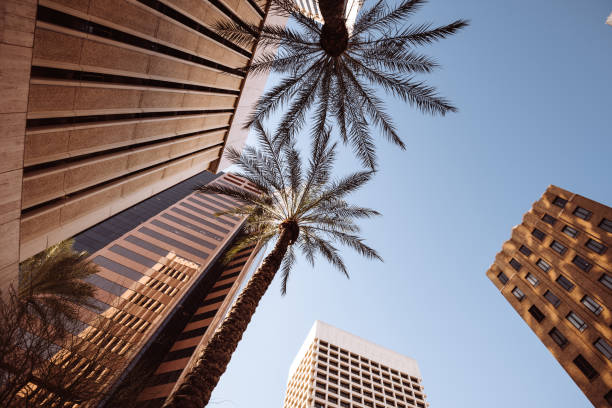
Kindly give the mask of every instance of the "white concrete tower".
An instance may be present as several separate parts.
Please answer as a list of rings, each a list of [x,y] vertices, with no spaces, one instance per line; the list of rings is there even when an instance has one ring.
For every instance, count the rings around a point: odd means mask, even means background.
[[[290,367],[284,408],[364,408],[368,407],[377,408],[425,408],[429,406],[425,401],[419,368],[415,360],[397,353],[320,321],[316,321]]]

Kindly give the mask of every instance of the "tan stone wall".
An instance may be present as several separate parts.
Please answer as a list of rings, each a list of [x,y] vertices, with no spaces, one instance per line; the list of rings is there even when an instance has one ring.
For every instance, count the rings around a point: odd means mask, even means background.
[[[234,113],[244,86],[244,75],[239,69],[249,64],[254,47],[240,47],[214,34],[210,29],[216,21],[238,21],[260,25],[264,17],[263,9],[248,0],[219,1],[164,0],[151,7],[137,0],[43,0],[15,1],[5,2],[2,48],[3,78],[1,115],[12,114],[1,121],[5,160],[0,163],[0,186],[3,190],[2,215],[3,265],[14,271],[18,262],[107,218],[112,215],[208,168],[221,157]]]
[[[19,256],[19,223],[21,204],[21,189],[23,162],[23,152],[26,118],[29,74],[32,54],[36,9],[36,0],[3,0],[0,5],[0,177],[0,291],[17,276]]]

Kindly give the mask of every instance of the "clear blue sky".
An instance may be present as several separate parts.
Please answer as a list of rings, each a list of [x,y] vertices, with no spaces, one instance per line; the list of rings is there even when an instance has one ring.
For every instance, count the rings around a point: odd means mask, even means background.
[[[388,104],[409,149],[403,152],[383,141],[379,142],[380,170],[373,182],[353,197],[354,202],[380,210],[385,216],[363,224],[363,236],[386,258],[384,263],[367,262],[344,250],[352,279],[348,280],[322,261],[314,270],[302,261],[293,272],[287,296],[280,297],[278,280],[264,297],[228,369],[214,393],[210,406],[245,408],[281,407],[290,363],[315,319],[320,319],[418,360],[431,408],[495,408],[535,407],[575,408],[592,406],[565,372],[484,274],[513,228],[550,183],[612,206],[612,28],[603,23],[612,10],[611,1],[527,0],[432,0],[413,20],[447,23],[456,18],[471,18],[471,28],[424,51],[437,58],[444,69],[425,78],[460,108],[460,112],[444,118],[425,116],[400,103]],[[343,155],[336,168],[339,175],[355,169],[351,155]]]

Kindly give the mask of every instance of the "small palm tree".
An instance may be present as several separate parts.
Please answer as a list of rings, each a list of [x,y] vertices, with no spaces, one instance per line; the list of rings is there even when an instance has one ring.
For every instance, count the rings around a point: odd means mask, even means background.
[[[43,312],[43,308],[49,308],[55,311],[55,315],[71,319],[76,319],[78,315],[78,306],[85,306],[94,307],[93,298],[96,287],[82,280],[98,272],[97,266],[86,259],[88,255],[84,252],[77,252],[72,249],[73,241],[67,240],[50,247],[20,264],[20,276],[17,294],[20,300],[35,312],[42,316],[48,314]]]
[[[246,216],[243,239],[238,240],[229,256],[257,242],[264,244],[272,240],[276,241],[272,250],[265,258],[237,299],[226,318],[202,351],[194,365],[174,394],[167,401],[165,407],[203,407],[208,403],[211,393],[227,366],[261,299],[279,270],[282,278],[281,294],[286,294],[288,278],[296,260],[296,250],[300,249],[309,263],[314,264],[315,256],[320,255],[348,276],[348,271],[334,243],[339,243],[350,247],[367,258],[381,259],[377,252],[365,244],[357,235],[359,228],[355,223],[356,219],[378,215],[377,211],[352,205],[345,201],[346,196],[363,186],[372,176],[372,172],[358,172],[336,181],[330,178],[335,155],[335,144],[329,144],[330,132],[325,130],[313,143],[308,169],[304,172],[299,154],[293,145],[282,143],[279,137],[271,139],[258,122],[254,125],[262,150],[247,146],[241,154],[235,150],[228,150],[229,159],[241,169],[239,175],[256,185],[260,194],[218,185],[206,186],[202,190],[207,193],[221,194],[238,199],[243,205],[230,213]]]
[[[304,15],[297,9],[293,0],[273,0],[272,5],[278,13],[293,18],[298,25],[294,28],[272,25],[264,26],[259,35],[259,27],[229,22],[219,23],[216,28],[219,33],[237,43],[247,45],[257,38],[263,53],[248,67],[251,72],[276,72],[286,77],[263,95],[245,125],[250,126],[257,121],[262,121],[273,111],[282,106],[287,109],[278,131],[289,138],[299,131],[312,110],[314,134],[322,133],[328,119],[336,122],[342,141],[351,145],[355,153],[365,166],[374,169],[376,164],[375,145],[369,130],[369,123],[375,124],[386,138],[404,150],[405,146],[374,88],[376,86],[427,113],[443,115],[457,110],[449,101],[439,96],[434,88],[415,78],[416,74],[432,72],[438,65],[434,60],[415,51],[416,47],[429,44],[452,35],[469,23],[464,20],[457,20],[447,25],[433,28],[430,24],[406,25],[405,20],[417,11],[426,0],[403,0],[396,8],[389,8],[380,0],[367,10],[362,10],[351,30],[346,27],[342,0],[319,0],[319,6],[325,21],[323,25]]]

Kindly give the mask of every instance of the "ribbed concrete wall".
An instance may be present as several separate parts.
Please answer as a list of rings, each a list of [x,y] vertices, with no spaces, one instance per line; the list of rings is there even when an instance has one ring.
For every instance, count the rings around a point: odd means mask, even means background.
[[[244,68],[253,57],[254,45],[244,48],[217,35],[210,29],[216,21],[261,24],[265,16],[266,1],[242,0],[42,0],[21,6],[27,16],[22,25],[25,33],[20,45],[24,51],[21,66],[15,68],[15,77],[2,77],[20,84],[5,105],[22,112],[20,117],[7,118],[3,123],[15,123],[15,169],[24,168],[8,178],[15,192],[5,196],[16,198],[6,205],[14,207],[6,246],[16,255],[2,258],[13,263],[13,273],[17,260],[22,260],[206,169],[216,171],[245,82]],[[246,133],[238,128],[233,139],[246,139]],[[16,249],[18,235],[20,252]]]

